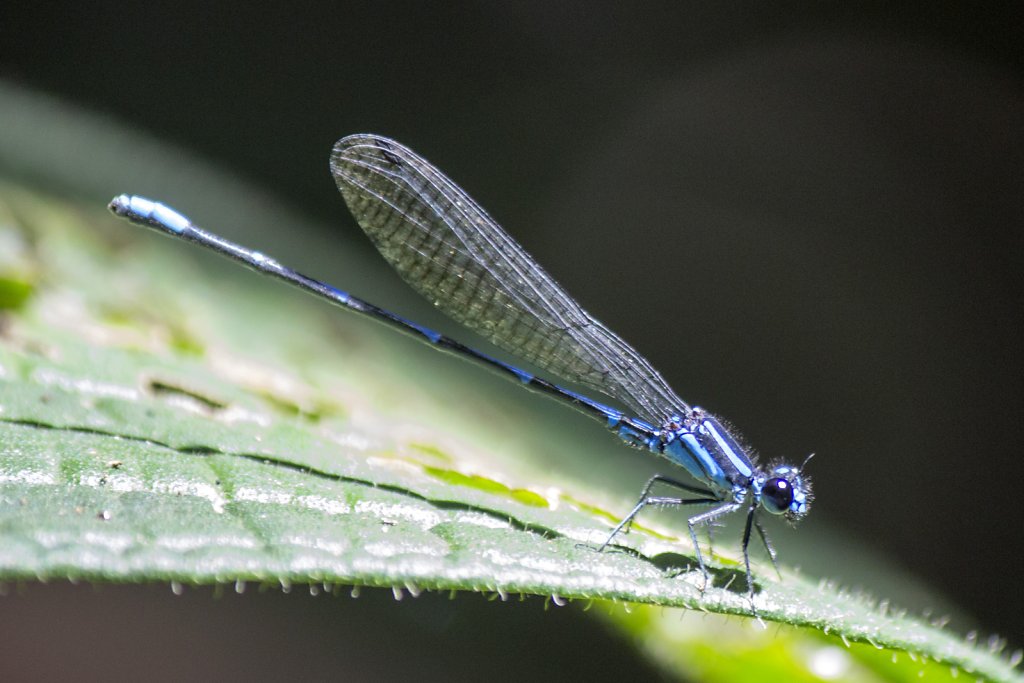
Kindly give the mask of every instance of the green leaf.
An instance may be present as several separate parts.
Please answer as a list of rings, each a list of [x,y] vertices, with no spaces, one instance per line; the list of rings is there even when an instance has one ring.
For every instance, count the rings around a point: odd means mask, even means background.
[[[260,583],[382,586],[417,595],[421,590],[487,591],[503,599],[516,593],[591,604],[670,670],[703,680],[814,680],[838,670],[849,680],[934,680],[961,671],[992,680],[1014,680],[1013,668],[998,655],[873,601],[787,570],[783,581],[758,573],[759,619],[784,624],[764,629],[760,620],[709,618],[685,611],[637,606],[628,613],[615,603],[636,603],[725,615],[751,616],[740,563],[733,554],[714,555],[714,585],[702,593],[691,546],[674,531],[637,528],[623,540],[623,552],[593,552],[623,510],[606,510],[600,492],[557,476],[545,463],[575,447],[563,423],[577,418],[562,409],[550,423],[530,424],[543,438],[507,443],[521,428],[523,412],[482,373],[451,360],[425,361],[433,353],[382,328],[336,311],[270,281],[208,259],[198,264],[195,253],[118,221],[104,212],[8,185],[0,186],[0,299],[5,309],[0,340],[0,578],[10,580],[168,581],[187,584]]]

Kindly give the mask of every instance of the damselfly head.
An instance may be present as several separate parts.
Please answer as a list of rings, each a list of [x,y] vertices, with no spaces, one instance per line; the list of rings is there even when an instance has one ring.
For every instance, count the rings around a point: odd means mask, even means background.
[[[802,474],[801,468],[790,465],[776,465],[771,468],[757,488],[757,491],[762,507],[770,513],[785,516],[788,521],[796,523],[807,514],[812,497],[810,480]]]

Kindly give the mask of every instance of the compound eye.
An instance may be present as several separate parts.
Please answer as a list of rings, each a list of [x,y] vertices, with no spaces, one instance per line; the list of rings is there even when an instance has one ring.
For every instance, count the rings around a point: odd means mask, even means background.
[[[776,477],[768,480],[763,487],[761,493],[763,506],[769,512],[773,514],[781,514],[787,511],[794,500],[794,496],[792,486],[786,478]]]

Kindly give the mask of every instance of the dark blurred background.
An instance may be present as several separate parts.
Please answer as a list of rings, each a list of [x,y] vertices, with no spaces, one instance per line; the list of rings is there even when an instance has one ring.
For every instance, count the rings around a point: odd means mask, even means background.
[[[328,224],[373,255],[344,209],[326,167],[333,141],[352,132],[380,132],[407,143],[461,183],[592,312],[645,353],[685,398],[730,417],[762,452],[799,460],[814,450],[815,516],[946,594],[983,628],[1024,644],[1021,592],[1024,389],[1021,258],[1024,254],[1024,37],[1017,3],[606,3],[330,3],[258,12],[237,3],[149,2],[119,8],[9,3],[0,24],[0,76],[109,115],[211,159]],[[818,557],[821,573],[842,577],[847,558]]]

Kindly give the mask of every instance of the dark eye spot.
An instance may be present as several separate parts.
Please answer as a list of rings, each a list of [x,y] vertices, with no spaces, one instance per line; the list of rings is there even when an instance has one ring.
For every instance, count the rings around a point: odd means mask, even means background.
[[[762,490],[762,504],[766,510],[773,514],[781,514],[788,510],[794,499],[792,486],[788,480],[780,477],[776,477],[768,480],[765,484]]]

